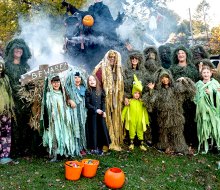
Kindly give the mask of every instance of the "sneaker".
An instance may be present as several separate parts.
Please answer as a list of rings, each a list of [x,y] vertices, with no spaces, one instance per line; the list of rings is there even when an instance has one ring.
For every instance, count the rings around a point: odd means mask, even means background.
[[[103,151],[105,153],[107,153],[109,149],[109,147],[107,146],[103,146],[102,152]]]
[[[144,145],[140,145],[140,149],[143,151],[146,151],[147,149]]]
[[[131,144],[129,147],[130,150],[134,150],[134,144]]]
[[[81,150],[80,153],[82,156],[86,156],[87,154],[85,150]]]
[[[0,164],[5,164],[9,163],[13,161],[11,158],[3,158],[1,159],[0,160]]]

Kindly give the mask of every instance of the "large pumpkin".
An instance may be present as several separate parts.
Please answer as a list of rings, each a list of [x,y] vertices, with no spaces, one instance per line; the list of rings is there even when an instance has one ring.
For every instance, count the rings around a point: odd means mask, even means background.
[[[112,189],[117,189],[122,187],[125,181],[125,175],[123,171],[119,168],[111,168],[107,170],[104,177],[104,181],[107,187],[111,188]]]
[[[85,15],[87,16],[84,16],[82,21],[83,25],[89,27],[93,26],[94,22],[94,18],[90,15]]]

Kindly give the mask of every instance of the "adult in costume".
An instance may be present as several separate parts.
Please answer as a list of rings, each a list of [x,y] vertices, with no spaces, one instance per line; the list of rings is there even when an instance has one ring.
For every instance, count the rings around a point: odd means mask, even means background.
[[[76,146],[77,148],[76,155],[79,155],[79,150],[82,155],[86,154],[85,153],[86,147],[86,137],[85,126],[87,114],[87,110],[85,106],[85,101],[86,81],[85,83],[86,79],[85,73],[73,70],[69,71],[69,72],[65,82],[65,86],[66,92],[68,99],[67,101],[70,107],[70,111],[72,127],[72,131],[75,141]]]
[[[141,93],[143,89],[142,82],[138,80],[137,76],[134,73],[134,81],[132,90],[132,94],[133,98],[129,100],[129,104],[124,107],[122,113],[122,121],[125,122],[125,128],[129,131],[130,143],[129,149],[132,150],[134,149],[134,139],[137,134],[138,139],[140,142],[140,149],[144,151],[148,150],[145,148],[144,143],[144,133],[147,129],[147,125],[149,125],[149,119],[147,111],[141,99]]]
[[[29,69],[29,66],[27,62],[28,60],[31,56],[30,50],[29,48],[23,39],[14,39],[7,44],[5,51],[5,72],[7,75],[9,79],[12,90],[12,95],[14,99],[15,103],[15,113],[17,120],[16,125],[13,125],[12,134],[13,138],[12,139],[12,153],[19,154],[23,154],[30,150],[32,145],[31,140],[32,142],[32,132],[28,124],[30,116],[30,111],[29,107],[26,106],[25,102],[19,94],[18,92],[21,87],[19,80],[21,76],[22,75],[26,73]]]
[[[159,69],[156,73],[156,80],[155,84],[151,83],[147,86],[152,90],[150,92],[144,100],[147,107],[156,107],[157,121],[159,125],[159,142],[155,145],[159,149],[166,150],[166,152],[174,152],[178,153],[187,154],[188,152],[188,147],[185,141],[184,134],[183,135],[185,119],[183,115],[183,107],[182,107],[184,100],[191,97],[192,99],[195,94],[195,88],[194,84],[191,79],[187,78],[181,78],[176,81],[178,82],[173,81],[171,73],[163,69]]]
[[[96,66],[93,72],[97,77],[106,94],[106,99],[105,97],[106,105],[106,123],[109,131],[111,142],[110,149],[119,150],[121,150],[121,146],[120,146],[123,141],[124,132],[122,125],[121,118],[122,104],[124,96],[124,82],[122,74],[121,56],[120,53],[114,50],[109,50],[105,55],[101,62]]]
[[[123,74],[124,84],[124,91],[125,101],[125,105],[128,105],[128,98],[132,98],[132,92],[134,77],[134,73],[140,81],[145,82],[143,81],[144,77],[144,62],[143,55],[141,52],[137,51],[131,51],[128,58],[127,63],[125,66]]]
[[[171,47],[168,45],[160,45],[158,49],[161,62],[163,68],[168,69],[169,69],[169,68],[171,65]]]
[[[202,59],[209,59],[209,55],[207,51],[205,50],[203,46],[199,45],[196,45],[191,47],[192,57],[193,55],[192,60],[194,65],[198,67],[198,65]]]
[[[170,70],[173,76],[174,80],[176,80],[180,78],[181,77],[186,77],[190,78],[193,82],[197,82],[199,79],[199,74],[198,70],[194,64],[192,62],[192,56],[190,51],[183,46],[178,46],[174,51],[172,57],[172,64],[170,68]],[[187,144],[191,145],[196,148],[198,142],[197,141],[197,133],[195,121],[195,109],[196,111],[195,104],[189,99],[184,101],[184,115],[186,122],[185,121],[184,133]]]
[[[6,74],[5,73],[4,61],[1,57],[0,60],[0,90],[1,94],[0,105],[0,164],[4,164],[13,161],[10,157],[11,147],[11,141],[12,119],[13,115],[14,103],[12,95],[12,91],[10,85],[9,80]]]
[[[210,142],[213,147],[213,143],[216,143],[217,148],[219,151],[220,147],[220,126],[219,128],[220,120],[220,116],[219,112],[220,108],[220,84],[213,78],[211,78],[212,73],[211,72],[211,68],[207,66],[203,66],[201,73],[203,79],[197,82],[196,85],[197,92],[194,100],[196,104],[196,117],[198,136],[199,145],[198,146],[198,152],[200,151],[201,145],[204,149],[204,152],[207,153],[209,149],[209,144]]]

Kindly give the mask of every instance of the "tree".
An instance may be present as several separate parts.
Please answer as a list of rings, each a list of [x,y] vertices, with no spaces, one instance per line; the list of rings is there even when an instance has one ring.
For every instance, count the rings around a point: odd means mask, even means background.
[[[210,44],[211,50],[212,55],[213,54],[220,54],[220,45],[219,47],[220,41],[220,25],[216,27],[213,27],[211,30]]]
[[[61,4],[62,0],[9,0],[1,0],[0,3],[0,24],[1,22],[0,29],[0,42],[4,45],[13,37],[15,33],[19,31],[19,26],[18,21],[21,16],[25,16],[26,19],[30,19],[32,15],[33,11],[35,13],[42,11],[43,11],[47,14],[52,16],[55,17],[59,15],[63,15],[65,13],[65,9],[62,9]],[[78,8],[82,6],[86,1],[87,0],[78,0],[76,1],[72,0],[67,1]]]

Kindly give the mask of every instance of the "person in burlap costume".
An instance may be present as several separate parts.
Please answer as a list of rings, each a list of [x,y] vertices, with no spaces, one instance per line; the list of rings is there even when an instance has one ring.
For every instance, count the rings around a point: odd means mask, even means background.
[[[109,148],[115,150],[120,151],[121,149],[121,144],[123,141],[124,135],[124,131],[122,125],[121,117],[122,105],[124,94],[124,83],[122,73],[121,57],[120,53],[114,50],[109,50],[105,55],[101,62],[96,66],[93,72],[94,75],[96,75],[102,86],[106,94],[106,100],[105,98],[106,106],[106,123],[109,131],[110,137],[112,143],[111,143]],[[104,150],[107,147],[103,147]]]

